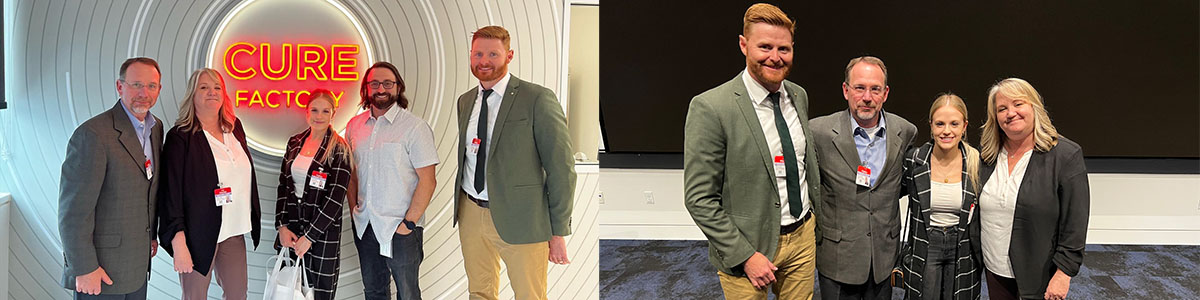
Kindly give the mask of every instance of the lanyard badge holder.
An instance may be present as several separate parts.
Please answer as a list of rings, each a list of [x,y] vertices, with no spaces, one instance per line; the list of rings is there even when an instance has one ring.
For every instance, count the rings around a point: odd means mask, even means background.
[[[215,203],[218,207],[233,203],[232,192],[231,187],[224,186],[220,184],[217,185],[220,187],[214,190],[214,195]]]
[[[316,188],[320,190],[324,190],[327,180],[328,174],[323,172],[323,168],[318,168],[318,170],[314,170],[311,174],[309,182],[309,186]]]

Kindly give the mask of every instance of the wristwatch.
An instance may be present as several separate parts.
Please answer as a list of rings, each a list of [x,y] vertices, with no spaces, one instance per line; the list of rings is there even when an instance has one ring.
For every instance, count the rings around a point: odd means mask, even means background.
[[[415,222],[404,219],[402,222],[403,225],[410,230],[414,230],[416,229],[416,225]]]

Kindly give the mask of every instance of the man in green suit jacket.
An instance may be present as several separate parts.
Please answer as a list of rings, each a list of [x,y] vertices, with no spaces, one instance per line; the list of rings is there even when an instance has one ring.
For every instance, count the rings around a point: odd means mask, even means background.
[[[820,185],[817,162],[807,116],[807,93],[802,87],[785,79],[791,66],[794,24],[778,7],[767,4],[756,4],[746,11],[740,45],[747,59],[747,69],[731,80],[697,96],[691,101],[685,125],[684,159],[685,205],[696,223],[709,240],[709,258],[719,275],[726,299],[767,299],[766,287],[770,286],[779,299],[811,299],[814,285],[816,224],[812,217]]]
[[[455,221],[460,223],[460,238],[471,299],[498,299],[500,260],[507,266],[510,283],[517,299],[546,299],[547,277],[547,260],[557,264],[568,264],[564,236],[570,235],[574,185],[576,180],[564,113],[551,90],[509,75],[507,65],[513,58],[508,31],[498,26],[488,26],[475,31],[470,54],[472,72],[481,84],[460,96],[458,102],[460,140],[458,145],[460,166],[456,182]]]

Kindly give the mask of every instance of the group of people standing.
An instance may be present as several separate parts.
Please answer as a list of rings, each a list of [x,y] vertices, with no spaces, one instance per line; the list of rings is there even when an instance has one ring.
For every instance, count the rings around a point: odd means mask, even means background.
[[[891,299],[893,286],[904,289],[907,299],[979,299],[985,279],[991,299],[1064,299],[1082,263],[1088,222],[1089,194],[1087,175],[1080,146],[1059,134],[1051,122],[1040,95],[1027,81],[1013,77],[999,81],[987,93],[987,111],[978,151],[967,142],[968,117],[965,100],[954,94],[941,94],[931,104],[929,116],[930,141],[919,144],[915,124],[881,109],[888,98],[887,69],[882,59],[869,56],[854,58],[846,66],[842,91],[849,108],[809,120],[806,89],[785,79],[792,65],[794,22],[776,6],[756,3],[746,11],[739,43],[748,67],[733,79],[692,99],[685,124],[684,163],[685,205],[708,241],[710,262],[717,270],[726,299],[767,299],[768,288],[780,299],[812,299],[816,282],[823,299]],[[907,195],[908,219],[900,219],[900,198]]]
[[[227,300],[247,298],[247,237],[256,249],[261,237],[259,184],[241,120],[236,116],[221,74],[208,67],[192,72],[175,125],[164,136],[162,121],[149,112],[159,97],[161,74],[156,60],[138,56],[122,63],[116,85],[120,100],[113,107],[81,124],[71,136],[62,169],[59,221],[64,251],[63,286],[76,292],[75,299],[145,299],[151,260],[160,245],[173,257],[174,270],[179,273],[183,299],[206,299],[213,276]],[[434,193],[439,156],[431,126],[408,110],[405,81],[393,63],[377,62],[364,72],[360,91],[362,112],[351,119],[342,138],[330,125],[338,108],[331,91],[316,88],[304,109],[308,128],[288,139],[278,182],[275,218],[277,251],[290,247],[299,258],[316,299],[332,299],[338,282],[343,209],[349,203],[366,299],[387,299],[394,280],[397,299],[420,299],[419,267],[423,259],[423,216]],[[469,56],[471,71],[480,84],[459,97],[457,103],[459,140],[454,152],[459,162],[453,202],[471,299],[497,299],[501,260],[506,264],[512,288],[519,299],[546,299],[548,263],[569,264],[564,237],[570,234],[575,176],[564,114],[552,91],[507,73],[514,54],[507,29],[490,25],[474,32]]]

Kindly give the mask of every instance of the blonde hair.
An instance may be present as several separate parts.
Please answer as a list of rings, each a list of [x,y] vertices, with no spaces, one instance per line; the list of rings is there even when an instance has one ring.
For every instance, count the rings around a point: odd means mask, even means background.
[[[996,115],[995,100],[996,95],[1000,94],[1013,100],[1023,100],[1032,106],[1034,115],[1033,126],[1033,132],[1035,144],[1034,149],[1040,152],[1046,152],[1057,145],[1059,135],[1056,128],[1052,124],[1044,105],[1042,97],[1027,81],[1017,78],[1009,78],[1000,81],[991,87],[988,93],[987,122],[982,126],[981,145],[981,154],[984,161],[990,164],[995,163],[1003,144],[1007,139],[1007,135],[1000,129]]]
[[[504,27],[492,25],[492,26],[483,27],[475,31],[472,35],[472,42],[481,38],[488,38],[500,40],[506,49],[511,49],[510,46],[511,37],[508,31]]]
[[[793,21],[777,7],[773,5],[765,3],[758,3],[749,7],[745,13],[743,21],[743,35],[749,35],[750,29],[753,24],[760,23],[787,28],[790,34],[794,35],[795,26]]]
[[[333,158],[339,158],[331,155],[335,153],[341,153],[340,157],[347,162],[349,166],[354,166],[353,155],[348,142],[335,131],[333,129],[331,124],[327,124],[331,137],[326,143],[324,147],[326,150],[321,158],[313,158],[326,164],[333,162]],[[308,105],[310,105],[315,101],[322,100],[329,103],[335,114],[337,109],[333,101],[333,95],[331,91],[324,89],[317,89],[310,91],[311,97]]]
[[[961,137],[960,143],[965,151],[966,160],[963,165],[968,173],[968,177],[972,184],[972,191],[978,195],[979,191],[979,175],[977,174],[980,167],[980,155],[979,151],[970,145],[967,140],[967,134],[964,127]],[[939,109],[947,106],[953,108],[962,115],[964,122],[968,122],[968,111],[964,101],[958,96],[952,93],[942,93],[933,102],[930,109],[929,116],[930,122],[932,122],[934,113]],[[935,134],[931,131],[931,138],[937,139]]]
[[[219,124],[222,132],[229,132],[234,129],[234,125],[237,119],[234,112],[233,104],[225,90],[225,84],[222,77],[216,70],[209,68],[202,68],[193,72],[188,81],[188,87],[179,114],[179,118],[174,125],[178,127],[184,132],[190,133],[202,127],[197,117],[194,106],[195,99],[195,93],[198,87],[200,76],[208,76],[214,79],[219,84],[222,101],[222,105],[218,112],[219,118]]]

